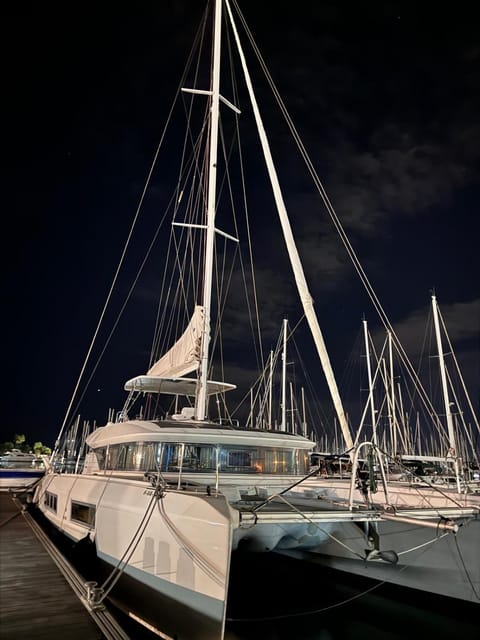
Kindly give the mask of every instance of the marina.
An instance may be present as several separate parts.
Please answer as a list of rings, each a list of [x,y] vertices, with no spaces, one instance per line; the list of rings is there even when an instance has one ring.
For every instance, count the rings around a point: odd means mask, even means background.
[[[98,607],[111,600],[126,615],[166,637],[196,640],[224,640],[237,585],[247,585],[250,575],[245,569],[272,560],[319,573],[324,568],[477,605],[480,601],[480,501],[475,481],[466,483],[463,455],[476,455],[472,428],[480,429],[477,418],[467,429],[468,439],[454,422],[445,363],[439,310],[435,296],[431,296],[444,405],[437,413],[350,245],[344,229],[309,158],[304,156],[307,171],[388,336],[376,360],[363,322],[369,390],[360,421],[351,422],[344,405],[303,264],[246,54],[252,39],[237,2],[218,0],[207,5],[200,28],[205,37],[196,40],[173,105],[181,112],[183,143],[162,136],[168,163],[179,162],[169,188],[172,194],[154,237],[162,262],[151,351],[145,363],[126,367],[123,406],[110,410],[106,423],[91,425],[66,414],[48,468],[33,492],[32,507],[57,536],[81,552],[98,585],[88,598]],[[285,370],[292,331],[284,319],[275,357],[266,355],[259,293],[253,256],[257,233],[244,195],[258,187],[243,158],[240,137],[245,125],[254,137],[271,197],[270,211],[280,230],[287,277],[296,287],[295,313],[306,332],[315,361],[315,386],[325,383],[350,469],[345,480],[322,476],[311,460],[318,446],[314,429],[307,430],[304,389],[287,394]],[[407,469],[405,483],[388,477],[398,453],[414,452],[395,380],[394,349],[416,387],[416,396],[424,407],[424,428],[448,458],[447,473],[435,478],[449,483],[449,468],[454,487],[433,486],[425,476],[415,486]],[[255,305],[255,329],[250,353],[261,370],[244,393],[244,407],[236,418],[228,402],[245,378],[238,369],[223,366],[234,334]],[[281,365],[281,398],[273,399],[272,387],[275,365]],[[146,262],[152,252],[153,240],[135,247]],[[243,281],[245,298],[239,298],[229,272]],[[274,589],[270,571],[261,572],[264,590]],[[382,405],[375,405],[374,389],[386,388]],[[389,421],[378,422],[378,406],[385,406]],[[297,131],[290,126],[293,142],[303,150]],[[284,116],[286,110],[277,93],[273,93]],[[115,272],[121,273],[123,254]],[[157,167],[159,148],[151,172]]]
[[[81,598],[84,594],[83,583],[77,579],[69,564],[54,548],[26,511],[25,494],[17,494],[0,491],[0,627],[2,638],[10,640],[25,638],[36,640],[47,640],[59,636],[75,639],[108,640],[127,640],[127,636],[123,634],[116,623],[104,612],[91,612],[82,602]]]
[[[228,614],[225,638],[229,640],[360,640],[376,637],[380,640],[406,640],[412,637],[433,637],[443,640],[459,635],[466,638],[475,638],[478,632],[478,606],[464,604],[418,592],[412,597],[406,590],[390,585],[356,578],[326,569],[305,568],[295,561],[263,554],[254,565],[243,568],[244,585],[237,583],[236,592],[231,594],[231,607]],[[59,635],[84,640],[123,640],[132,639],[153,640],[159,636],[133,624],[111,607],[117,618],[113,623],[110,617],[107,627],[97,624],[82,601],[86,594],[86,586],[76,591],[66,579],[31,527],[32,519],[24,519],[25,496],[15,497],[4,492],[0,496],[0,567],[0,627],[2,638],[14,640],[25,638],[33,640],[48,640]],[[263,573],[268,574],[274,587],[265,591],[261,578]],[[57,561],[67,567],[66,558]],[[188,640],[188,635],[177,640]]]
[[[31,448],[17,432],[3,447],[0,474],[2,565],[2,624],[10,637],[79,637],[103,640],[240,640],[385,638],[475,636],[480,608],[480,424],[434,291],[429,292],[433,354],[424,370],[405,349],[401,331],[386,312],[347,234],[349,215],[338,215],[316,169],[324,164],[310,159],[236,0],[209,0],[190,44],[181,56],[186,62],[158,143],[149,141],[149,164],[128,231],[118,219],[113,228],[125,238],[122,250],[95,255],[94,274],[112,273],[100,315],[92,302],[63,325],[70,334],[66,362],[55,374],[68,380],[77,373],[69,402],[53,382],[48,388],[48,407],[64,412],[52,451],[38,442]],[[354,358],[361,376],[355,396],[338,382],[346,361],[330,343],[341,337],[328,317],[339,298],[350,322],[367,307],[377,320],[375,337],[363,319],[361,347]],[[335,244],[335,258],[349,274],[347,290],[334,291],[333,281],[312,290],[312,283],[329,279],[327,238]],[[288,172],[287,136],[305,175]],[[89,347],[78,339],[75,321],[92,329]],[[156,60],[155,79],[172,70],[168,57]],[[286,194],[294,174],[299,193],[295,203]],[[125,184],[119,184],[111,201],[124,199]],[[112,225],[104,225],[106,247],[112,240]],[[420,320],[415,318],[413,336],[420,343]],[[402,291],[404,305],[414,292]],[[50,454],[38,461],[32,451]],[[47,410],[41,417],[53,428]],[[360,228],[366,211],[358,210]],[[186,47],[183,29],[177,40]]]

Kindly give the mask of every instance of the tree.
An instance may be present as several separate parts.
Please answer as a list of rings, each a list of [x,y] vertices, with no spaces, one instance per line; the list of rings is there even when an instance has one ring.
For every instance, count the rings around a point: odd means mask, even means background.
[[[7,441],[0,445],[0,451],[3,453],[12,449],[13,447],[14,449],[14,443],[10,441]]]
[[[21,445],[25,443],[26,439],[26,436],[23,434],[14,434],[14,439],[15,445],[17,448],[21,448]]]
[[[48,446],[42,445],[44,444],[40,441],[34,443],[33,448],[34,453],[38,456],[43,455],[49,455],[51,454],[51,450]]]
[[[42,454],[42,450],[44,447],[43,443],[40,441],[36,442],[35,442],[33,446],[33,450],[36,455],[39,456]]]

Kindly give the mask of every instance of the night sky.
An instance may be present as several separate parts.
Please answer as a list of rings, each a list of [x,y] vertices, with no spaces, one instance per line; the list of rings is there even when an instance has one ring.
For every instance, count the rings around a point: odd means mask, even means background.
[[[2,405],[2,441],[19,432],[52,446],[59,430],[112,279],[167,114],[204,7],[201,1],[162,0],[158,2],[17,5],[3,10],[3,139],[4,177],[3,250],[4,399]],[[419,357],[428,316],[431,290],[435,291],[474,404],[478,408],[480,388],[479,360],[480,298],[478,279],[480,176],[480,39],[472,2],[441,3],[419,2],[265,1],[239,0],[239,5],[330,198],[391,321],[413,362]],[[338,379],[342,378],[365,315],[372,332],[380,335],[380,326],[320,204],[313,205],[305,171],[288,148],[285,131],[265,112],[264,118],[311,291]],[[82,417],[102,423],[110,406],[121,409],[123,382],[148,368],[144,349],[151,339],[141,309],[120,332],[117,355],[107,359],[93,381],[94,392],[81,411]],[[270,327],[279,327],[284,314],[296,320],[290,306],[295,295],[290,283],[277,285],[276,269],[286,264],[272,238],[259,276],[269,294]],[[260,233],[269,223],[264,209],[256,217]]]

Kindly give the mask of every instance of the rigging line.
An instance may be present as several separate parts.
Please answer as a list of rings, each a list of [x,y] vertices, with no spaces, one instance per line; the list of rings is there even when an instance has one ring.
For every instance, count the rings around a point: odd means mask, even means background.
[[[281,619],[291,617],[295,617],[319,613],[333,609],[355,600],[377,589],[385,584],[388,584],[387,581],[382,581],[359,594],[335,604],[321,609],[309,612],[302,612],[295,614],[268,617],[259,619],[247,619],[249,618],[238,619],[228,618],[228,621],[245,622],[265,619],[266,620]],[[398,572],[400,574],[410,568],[409,565],[405,565],[399,569]],[[437,541],[449,533],[444,533],[439,537],[425,544],[430,544]],[[418,549],[426,545],[419,545],[419,547],[409,550],[412,551]]]
[[[300,515],[322,533],[351,553],[353,555],[362,560],[365,560],[365,556],[360,554],[343,542],[337,538],[335,536],[315,522],[288,500],[285,496],[279,493],[274,496],[279,498],[283,501],[291,508]]]
[[[313,402],[315,411],[312,411],[312,408],[309,404],[308,409],[311,421],[314,423],[313,430],[317,431],[317,418],[325,433],[325,428],[322,423],[329,421],[322,406],[316,387],[313,382],[312,378],[304,361],[294,337],[293,339],[293,343],[295,347],[297,358],[304,375],[306,385],[310,395],[314,402]]]
[[[241,180],[242,192],[243,206],[245,214],[245,225],[247,236],[247,243],[249,256],[250,270],[252,281],[252,285],[256,323],[257,340],[253,339],[257,361],[257,366],[264,362],[263,345],[261,330],[256,277],[255,272],[253,255],[249,211],[245,183],[245,177],[244,160],[241,141],[239,121],[239,117],[237,113],[235,116],[235,132],[237,143],[239,167]],[[234,75],[234,65],[230,64],[231,79],[235,104],[240,105],[240,98],[238,90],[238,84]],[[252,312],[250,306],[250,301],[246,295],[246,302],[248,310],[251,330],[254,334],[254,324],[252,320]],[[226,32],[227,36],[228,48],[230,60],[233,60],[232,49],[232,44],[230,38],[230,32],[227,28]],[[240,252],[240,260],[245,290],[247,292],[247,287],[242,253]],[[235,225],[238,238],[237,222],[235,217]],[[260,353],[257,353],[257,348]]]
[[[477,590],[468,570],[466,565],[458,543],[458,539],[456,535],[454,538],[456,548],[462,565],[467,579],[471,587],[473,593],[478,600],[480,600],[480,594]],[[461,525],[465,527],[465,524]]]
[[[271,382],[273,392],[273,375],[281,348],[282,342],[282,338],[280,334],[277,339],[277,343],[275,349],[271,350],[271,354],[262,366],[262,372],[258,384],[258,393],[263,393],[260,406],[260,415],[264,414],[269,399],[270,391],[270,384]],[[271,428],[271,423],[268,428]]]
[[[160,513],[168,529],[184,551],[210,578],[214,582],[222,588],[224,585],[225,574],[219,567],[200,551],[195,547],[191,543],[180,531],[175,525],[168,515],[164,504],[161,500],[158,504]]]
[[[443,317],[441,313],[438,304],[437,306],[437,310],[442,326],[448,346],[449,350],[451,353],[455,366],[460,378],[461,385],[465,395],[466,400],[474,421],[478,431],[480,434],[480,426],[475,412],[467,389],[452,345],[445,325]]]
[[[110,574],[105,580],[101,588],[105,591],[100,599],[101,603],[108,595],[113,588],[120,577],[133,554],[151,518],[155,501],[158,497],[156,493],[153,493],[145,511],[139,524],[124,552],[114,568],[112,570]]]
[[[140,276],[151,253],[155,244],[168,212],[175,201],[176,194],[172,194],[172,195],[151,242],[148,248],[144,258],[138,270],[137,275],[131,287],[123,305],[113,329],[110,334],[109,341],[113,334],[121,315],[123,312],[131,296]],[[162,285],[162,293],[165,289],[166,283],[166,273],[164,273]],[[165,304],[163,307],[163,320],[160,324],[163,326],[164,319],[167,312],[167,308]],[[167,252],[167,257],[170,253],[172,244],[172,235],[171,235]],[[173,281],[173,276],[171,273],[169,291],[171,291],[171,284]],[[101,353],[102,356],[108,344],[108,341]],[[173,323],[173,318],[169,315],[169,321]],[[191,159],[190,168],[194,164],[193,159]],[[159,335],[157,323],[157,330],[153,333]],[[173,233],[173,238],[175,241],[175,236]],[[181,267],[179,267],[179,271],[181,272]],[[164,341],[168,338],[164,337]],[[158,346],[158,339],[157,341],[157,348]],[[90,382],[92,375],[89,379]]]
[[[146,508],[139,525],[134,533],[130,542],[117,564],[113,569],[111,573],[104,582],[101,589],[105,589],[109,581],[111,581],[116,571],[118,570],[120,575],[122,573],[124,568],[130,559],[137,546],[144,531],[150,520],[153,510],[152,506],[155,498],[157,498],[157,493],[154,493],[151,498]],[[113,468],[100,498],[100,501],[102,499],[108,484],[113,474],[114,470]],[[126,557],[128,552],[136,537],[138,538],[136,543],[126,560],[124,560]],[[109,593],[118,579],[117,577],[105,595],[105,596]],[[120,570],[120,566],[124,561],[124,565]],[[157,484],[156,488],[158,489],[161,485]],[[150,516],[147,512],[151,509]],[[140,530],[143,525],[143,529],[141,532]]]
[[[163,306],[159,301],[157,308],[154,331],[151,348],[148,368],[150,369],[157,357],[157,355],[160,351],[159,345],[162,333],[162,329],[165,325],[165,318],[168,304],[166,302]],[[169,283],[167,287],[166,278],[166,273],[164,273],[161,289],[161,293],[160,300],[164,300],[163,296],[165,295],[166,300],[168,303],[171,291],[171,283]],[[174,243],[174,238],[173,234],[170,234],[166,253],[167,257],[167,260],[173,250],[172,247]],[[167,288],[166,295],[165,292],[165,288]]]
[[[237,406],[232,410],[231,415],[233,417],[239,412],[244,402],[246,402],[250,397],[250,390],[247,390],[247,391],[237,404]],[[264,373],[263,370],[257,377],[256,379],[251,386],[254,388],[255,386],[259,384],[263,377]]]
[[[178,237],[172,226],[167,256],[167,263],[173,253],[173,264],[177,267],[178,279],[173,296],[173,300],[178,300],[182,295],[184,310],[188,308],[187,300],[190,278],[183,277],[187,270],[188,254],[193,255],[195,244],[192,239],[192,234],[186,227],[182,227]],[[174,316],[168,310],[168,304],[163,304],[162,317],[155,330],[156,338],[154,342],[154,351],[161,354],[160,335],[163,334],[163,350],[166,351],[168,338],[173,332]],[[198,154],[204,134],[206,119],[204,118],[202,127],[193,146],[193,150],[183,177],[184,185],[182,194],[186,187],[187,181],[195,182],[195,176],[199,176],[198,159]],[[188,201],[185,216],[186,222],[192,219],[198,203]],[[167,282],[167,270],[165,270],[162,283],[160,301],[164,298]],[[171,294],[175,276],[174,269],[171,271],[167,291]],[[177,322],[180,322],[181,305],[177,305]],[[185,251],[182,251],[182,243],[185,243]],[[191,247],[190,252],[186,250],[187,245]],[[189,274],[193,271],[191,262]],[[178,256],[183,255],[183,262]],[[177,325],[177,336],[178,334],[178,323]]]
[[[273,93],[297,144],[299,150],[336,229],[359,276],[384,326],[390,330],[394,339],[398,352],[410,374],[416,382],[423,397],[423,401],[434,411],[429,399],[393,328],[363,268],[329,199],[326,191],[311,161],[300,137],[276,87],[236,1],[232,0],[261,66],[269,83]]]
[[[222,368],[222,373],[224,362],[223,353],[222,326],[221,319],[224,315],[227,302],[227,295],[223,296],[219,290],[218,293],[218,305],[219,305],[217,322],[212,342],[212,353],[215,348],[217,343],[220,345],[220,356]],[[223,277],[225,266],[223,264],[222,274],[222,278],[217,278],[217,288],[220,281],[226,292],[228,291],[233,278],[234,266],[234,259],[233,259],[229,269],[228,277]],[[211,362],[209,367],[213,368],[213,362]],[[227,239],[225,239],[223,244],[227,244]],[[217,262],[218,257],[217,252],[215,258]],[[236,253],[238,250],[238,246],[235,251]],[[224,257],[226,252],[224,250]]]
[[[158,236],[159,228],[158,228],[143,260],[141,264],[134,280],[126,296],[115,321],[109,333],[95,365],[87,379],[84,389],[77,402],[74,413],[76,414],[85,395],[88,387],[100,364],[102,358],[113,336],[124,311],[132,295],[144,267],[152,250]],[[94,342],[100,326],[100,323],[96,328],[95,336],[90,346],[89,353],[82,369],[81,376],[82,376]],[[77,392],[80,377],[73,393],[72,402]],[[65,425],[63,425],[58,438],[62,437],[61,436]],[[113,290],[113,284],[109,294],[109,299]],[[162,219],[162,224],[166,216],[167,210]],[[102,313],[106,312],[106,305]],[[71,405],[68,411],[70,414]]]
[[[225,311],[227,300],[227,296],[233,276],[235,257],[239,252],[241,263],[241,253],[236,242],[236,249],[230,266],[228,278],[224,278],[227,253],[226,248],[228,240],[225,237],[222,264],[222,268],[219,267],[219,259],[220,253],[217,249],[215,253],[216,283],[217,290],[218,314],[214,335],[212,341],[212,354],[218,341],[222,354],[221,360],[223,365],[223,352],[221,336],[221,319]],[[234,201],[232,196],[232,192],[230,176],[228,169],[229,165],[229,160],[232,154],[234,141],[232,141],[228,154],[226,148],[223,127],[220,127],[220,133],[221,147],[225,163],[225,173],[222,180],[221,191],[225,182],[227,184],[230,197],[230,203],[232,207],[236,236],[239,236],[236,223]],[[210,362],[210,367],[213,368],[213,362]]]
[[[428,547],[434,543],[438,542],[445,537],[451,535],[453,532],[445,532],[421,544],[402,551],[397,552],[397,555],[400,556],[411,553],[418,550],[423,549],[425,553],[427,547]]]
[[[264,411],[267,404],[269,392],[268,387],[268,383],[270,379],[270,356],[262,366],[262,371],[257,381],[253,386],[257,388],[255,396],[252,403],[252,408],[247,419],[252,421],[252,427],[254,419],[253,410],[261,393],[263,393],[263,408],[260,404],[260,412]],[[278,336],[276,345],[273,351],[272,365],[271,367],[273,376],[273,370],[276,366],[281,352],[282,351],[283,339],[282,332]],[[273,427],[270,423],[269,428]]]
[[[357,446],[360,438],[361,432],[363,428],[365,419],[367,414],[369,410],[369,406],[373,393],[374,386],[380,369],[378,365],[377,367],[372,381],[371,389],[369,389],[369,393],[364,405],[364,408],[354,442],[354,446]],[[385,342],[382,349],[381,356],[384,353],[387,343]],[[376,425],[372,425],[373,430]]]
[[[456,507],[463,508],[463,506],[455,497],[444,492],[439,486],[429,482],[425,479],[422,480],[428,487],[441,495],[448,500],[450,500]],[[430,508],[435,510],[439,517],[444,517],[440,511],[441,507],[435,507],[428,501],[428,497],[424,493],[424,487],[420,484],[413,482],[410,486],[426,501]],[[409,475],[415,478],[415,474],[405,465],[400,461],[396,460],[395,457],[378,447],[376,447],[379,452],[388,459],[396,463]]]
[[[165,270],[163,275],[159,298],[157,318],[151,352],[151,359],[161,351],[160,336],[163,335],[163,345],[166,345],[171,327],[167,330],[163,331],[166,324],[165,318],[168,316],[168,325],[174,321],[168,311],[168,301],[172,292],[172,285],[174,278],[174,274],[170,272],[170,278],[167,283],[167,270]],[[177,184],[177,191],[182,180],[186,183],[194,169],[196,162],[196,150],[199,140],[197,142],[193,147],[193,151],[187,165],[182,157],[182,167],[186,166],[185,170],[181,170],[179,180]],[[169,238],[168,248],[166,254],[166,263],[168,263],[173,252],[178,256],[177,237],[172,228]],[[178,209],[178,198],[175,193],[175,216]],[[182,241],[184,230],[183,228],[178,242]],[[177,284],[177,293],[173,294],[175,299],[178,294],[178,282]],[[178,269],[181,274],[183,269],[180,265]],[[162,226],[164,217],[158,227]],[[200,132],[199,139],[203,135]],[[161,303],[165,298],[165,304]]]
[[[45,496],[54,480],[55,475],[53,473],[48,475],[50,475],[50,480],[46,483],[42,483],[39,485],[38,492],[38,496],[37,503],[40,504]],[[48,476],[43,476],[46,477]],[[43,485],[45,484],[46,486]]]
[[[468,429],[467,429],[464,416],[463,411],[461,411],[457,391],[454,387],[452,379],[448,369],[445,370],[446,377],[450,386],[454,402],[457,408],[460,413],[460,421],[464,431],[464,435],[470,445],[471,450],[476,460],[478,461],[472,439]],[[456,455],[462,457],[462,451],[457,451]],[[456,422],[457,430],[458,426]]]
[[[258,618],[227,618],[227,622],[236,622],[238,623],[245,622],[249,623],[254,622],[263,622],[308,616],[317,614],[332,610],[350,603],[363,597],[376,590],[387,583],[386,581],[381,581],[369,588],[349,598],[347,598],[337,603],[313,610],[272,616],[266,616]],[[404,571],[406,567],[403,567],[399,572],[399,573]]]
[[[193,86],[196,87],[199,76],[199,72],[201,59],[201,51],[203,50],[203,46],[208,13],[208,9],[206,9],[203,18],[203,24],[201,28],[201,38],[199,35],[198,55],[194,75]],[[189,125],[185,133],[182,154],[182,160],[179,166],[183,167],[183,162],[186,156],[187,144],[189,137],[192,148],[195,149],[195,145],[193,142],[193,138],[190,127]],[[190,125],[192,113],[193,113],[194,94],[190,94],[189,106],[187,110],[186,105],[186,95],[183,93],[183,103],[186,112],[187,122]],[[177,202],[179,202],[179,198],[177,198]],[[208,111],[208,106],[206,108]]]
[[[142,207],[146,192],[150,183],[160,150],[162,147],[166,132],[173,112],[174,106],[178,98],[184,78],[186,75],[198,36],[198,33],[193,44],[178,87],[174,98],[162,133],[151,164],[146,179],[134,216],[127,238],[125,243],[105,302],[81,369],[62,423],[56,442],[52,458],[54,460],[58,451],[59,442],[68,421],[73,404],[95,343],[107,309],[122,266],[124,261],[127,250]],[[93,375],[88,380],[89,383]]]
[[[427,341],[431,339],[431,330],[430,333],[430,338],[428,335],[428,327],[431,321],[427,319],[427,324],[423,333],[422,343],[418,359],[417,368],[417,376],[420,377],[421,367],[422,363],[425,359],[425,354],[427,351]],[[417,389],[414,385],[414,392],[410,398],[410,409],[414,408],[414,399],[417,393]],[[428,317],[431,318],[431,309],[429,309]]]
[[[195,172],[194,168],[198,166],[197,157],[197,153],[203,134],[205,126],[205,119],[196,142],[194,142],[190,125],[187,127],[183,144],[180,166],[180,178],[177,183],[175,197],[175,216],[179,206],[185,187],[181,190],[181,183],[182,175],[185,185],[191,171],[192,179],[194,181]],[[164,299],[167,272],[165,270],[163,278],[159,300],[159,312],[162,307],[162,313],[157,313],[157,320],[151,350],[151,365],[155,358],[155,354],[161,353],[160,340],[160,335],[163,335],[163,342],[164,346],[167,344],[168,336],[172,329],[168,331],[161,331],[165,324],[165,319],[167,312],[167,304],[162,306],[160,301]],[[202,51],[207,19],[207,11],[205,11],[203,18],[203,23],[199,29],[197,39],[192,50],[191,60],[193,56],[193,49],[196,49],[196,42],[199,42],[197,50]],[[193,94],[191,97],[187,109],[186,100],[182,92],[183,101],[187,122],[190,123],[193,109]],[[182,170],[185,164],[187,145],[189,137],[193,151],[185,172]],[[197,58],[193,84],[196,85],[199,73],[200,59],[200,54]],[[173,232],[170,236],[169,247],[167,253],[167,262],[171,249],[172,239],[176,241],[176,237]],[[173,274],[171,274],[168,292],[171,292],[171,284],[173,280]],[[169,314],[169,322],[173,324],[173,319]],[[182,268],[179,266],[179,273],[182,274]]]

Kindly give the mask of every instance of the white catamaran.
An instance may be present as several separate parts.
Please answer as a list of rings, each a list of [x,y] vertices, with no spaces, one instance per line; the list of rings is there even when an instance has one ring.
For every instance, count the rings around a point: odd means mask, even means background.
[[[478,504],[439,493],[424,499],[418,491],[390,493],[384,474],[379,476],[384,490],[374,496],[367,484],[356,481],[360,459],[375,442],[355,447],[294,239],[237,27],[238,15],[243,19],[234,0],[217,0],[213,7],[211,73],[210,86],[181,86],[189,120],[187,141],[192,143],[191,156],[185,145],[180,175],[172,200],[174,219],[171,228],[173,263],[181,277],[178,284],[165,276],[152,360],[146,373],[126,381],[127,398],[123,409],[104,426],[93,430],[86,439],[87,452],[80,462],[61,469],[58,445],[50,467],[36,490],[33,501],[50,523],[73,541],[89,541],[108,576],[102,586],[87,593],[91,606],[98,606],[104,598],[111,598],[139,620],[154,627],[167,637],[221,639],[224,635],[232,553],[281,552],[370,577],[480,603],[480,524]],[[253,412],[244,428],[225,410],[224,395],[236,387],[224,381],[222,361],[212,357],[222,338],[220,321],[227,320],[232,331],[241,314],[233,320],[226,314],[226,286],[233,277],[226,260],[227,249],[238,249],[240,232],[235,221],[228,231],[215,220],[231,193],[231,176],[220,155],[230,158],[222,122],[231,116],[236,126],[242,118],[233,81],[229,100],[221,89],[220,58],[223,21],[235,42],[298,292],[328,385],[353,469],[349,485],[339,485],[312,472],[309,457],[316,443],[305,435],[287,431],[284,419],[276,430],[269,421],[263,428],[254,428]],[[198,134],[193,132],[193,106],[204,108]],[[153,611],[144,604],[154,602]]]

